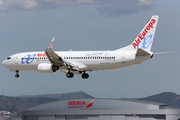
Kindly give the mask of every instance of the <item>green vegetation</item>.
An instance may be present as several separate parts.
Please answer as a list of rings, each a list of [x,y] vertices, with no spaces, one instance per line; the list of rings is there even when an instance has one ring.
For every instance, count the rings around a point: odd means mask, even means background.
[[[22,111],[31,107],[35,106],[34,104],[28,103],[23,102],[10,97],[2,96],[0,96],[0,111],[6,111],[11,112],[12,115],[10,115],[14,118],[19,118],[21,115],[21,111]]]

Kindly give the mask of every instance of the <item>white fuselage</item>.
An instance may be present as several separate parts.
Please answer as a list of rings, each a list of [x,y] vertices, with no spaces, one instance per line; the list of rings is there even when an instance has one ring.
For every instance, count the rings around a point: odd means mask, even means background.
[[[60,51],[55,51],[56,55],[57,54],[64,60],[71,63],[79,63],[87,66],[86,71],[100,70],[104,70],[115,69],[124,67],[140,63],[150,58],[150,56],[149,55],[145,56],[141,56],[137,57],[135,51],[64,51],[58,52]],[[2,64],[6,67],[11,70],[28,71],[34,71],[38,70],[37,67],[39,64],[44,63],[49,63],[50,65],[50,62],[45,53],[43,52],[22,52],[24,53],[20,53],[12,55],[9,58],[8,56],[9,59],[4,60]],[[67,68],[63,66],[58,70],[62,71],[66,71],[68,69]]]

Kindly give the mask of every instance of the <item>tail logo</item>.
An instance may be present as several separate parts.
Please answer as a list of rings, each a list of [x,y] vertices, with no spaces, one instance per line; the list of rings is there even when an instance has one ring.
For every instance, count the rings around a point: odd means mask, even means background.
[[[152,34],[150,35],[146,38],[145,37],[153,27],[153,26],[156,22],[155,18],[154,20],[153,18],[145,28],[142,33],[139,34],[136,40],[134,40],[132,44],[135,50],[137,48],[143,39],[144,39],[144,44],[143,45],[147,44],[148,42],[149,44],[150,39],[147,43],[146,40],[148,38],[152,38]]]
[[[136,47],[139,48],[145,49],[149,47],[152,43],[153,42],[152,39],[153,35],[152,34],[147,37],[144,37],[140,45],[139,43],[139,46]]]

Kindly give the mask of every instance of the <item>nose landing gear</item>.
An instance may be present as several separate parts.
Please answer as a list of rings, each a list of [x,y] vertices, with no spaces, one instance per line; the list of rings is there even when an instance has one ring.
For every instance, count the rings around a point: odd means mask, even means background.
[[[16,70],[16,72],[15,77],[18,78],[19,76],[18,72],[20,71]]]

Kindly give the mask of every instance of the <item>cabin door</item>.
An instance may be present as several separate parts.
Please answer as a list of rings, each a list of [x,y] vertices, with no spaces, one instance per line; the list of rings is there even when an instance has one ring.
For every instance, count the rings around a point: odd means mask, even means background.
[[[121,62],[124,63],[126,62],[125,57],[126,54],[124,53],[122,53],[121,58]]]

